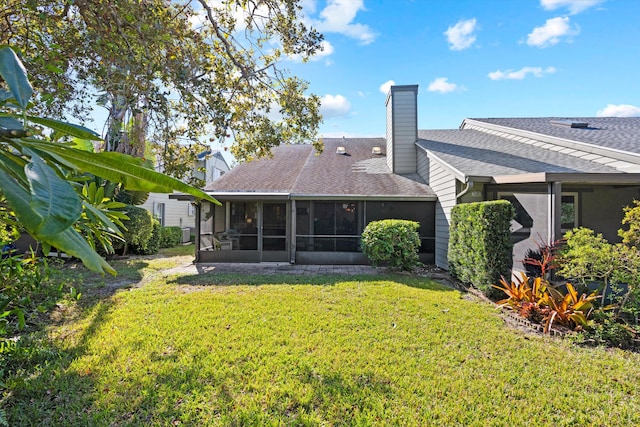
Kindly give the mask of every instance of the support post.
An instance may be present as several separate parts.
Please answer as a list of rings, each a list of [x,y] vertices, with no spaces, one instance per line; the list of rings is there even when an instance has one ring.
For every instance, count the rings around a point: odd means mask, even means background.
[[[549,208],[548,221],[548,230],[547,243],[551,244],[561,238],[561,218],[562,212],[561,208],[562,198],[562,186],[561,182],[548,183],[548,204]]]

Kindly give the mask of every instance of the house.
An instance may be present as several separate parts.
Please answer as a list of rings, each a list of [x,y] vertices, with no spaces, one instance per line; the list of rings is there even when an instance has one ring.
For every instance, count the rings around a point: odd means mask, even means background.
[[[310,145],[282,146],[273,151],[273,157],[243,164],[205,188],[222,206],[204,203],[199,213],[197,262],[230,261],[286,261],[300,263],[365,263],[359,244],[359,235],[369,221],[386,218],[412,219],[421,222],[421,260],[446,268],[451,209],[458,203],[506,199],[514,204],[517,216],[513,222],[514,267],[521,270],[524,253],[539,242],[555,241],[567,230],[577,226],[593,228],[612,241],[616,240],[624,207],[640,196],[640,118],[503,118],[465,119],[457,130],[417,130],[417,85],[392,86],[386,101],[387,121],[386,138],[352,138],[324,139],[325,151],[318,155]]]
[[[148,199],[140,206],[151,212],[153,216],[159,220],[162,226],[177,226],[183,228],[189,228],[195,230],[195,206],[187,200],[183,200],[175,198],[176,194],[150,193]],[[217,179],[230,170],[229,166],[220,151],[207,150],[197,155],[194,161],[193,172],[193,176],[203,180],[207,184]],[[159,173],[163,171],[162,164],[158,164],[155,168]]]

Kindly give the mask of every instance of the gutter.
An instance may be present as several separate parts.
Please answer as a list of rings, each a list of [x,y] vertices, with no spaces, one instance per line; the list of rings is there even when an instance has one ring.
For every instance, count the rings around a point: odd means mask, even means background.
[[[474,185],[474,181],[470,179],[467,179],[466,186],[461,192],[456,195],[456,204],[458,200],[459,199],[470,191]]]

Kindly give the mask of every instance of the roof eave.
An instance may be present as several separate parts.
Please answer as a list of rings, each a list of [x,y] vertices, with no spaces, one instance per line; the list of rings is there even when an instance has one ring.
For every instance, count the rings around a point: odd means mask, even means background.
[[[493,182],[497,184],[514,184],[537,183],[546,183],[559,182],[567,184],[597,184],[604,185],[608,184],[613,185],[640,185],[640,173],[532,173],[530,174],[493,176]]]

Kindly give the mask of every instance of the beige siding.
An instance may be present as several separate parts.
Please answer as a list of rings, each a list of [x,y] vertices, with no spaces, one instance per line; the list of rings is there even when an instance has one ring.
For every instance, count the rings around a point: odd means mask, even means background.
[[[165,226],[195,227],[195,215],[189,215],[189,202],[170,199],[168,194],[154,193],[150,193],[148,200],[140,207],[147,209],[153,214],[157,212],[156,207],[158,203],[164,203],[165,220],[164,223]]]
[[[436,194],[438,198],[436,205],[435,224],[436,245],[435,250],[435,255],[436,265],[442,268],[448,269],[448,260],[447,256],[448,252],[449,228],[451,216],[451,211],[456,202],[456,178],[452,175],[436,161],[432,161],[426,166],[423,165],[423,172],[428,173],[428,179],[427,181]]]

